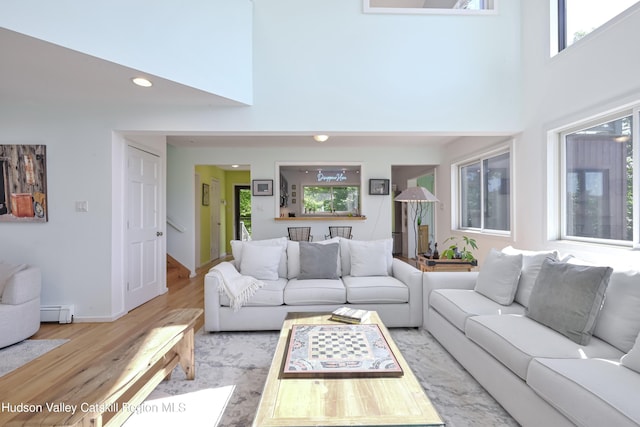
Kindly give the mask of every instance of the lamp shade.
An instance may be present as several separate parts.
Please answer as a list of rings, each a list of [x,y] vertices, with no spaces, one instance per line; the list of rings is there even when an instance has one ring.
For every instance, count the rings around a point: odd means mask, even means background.
[[[394,200],[400,202],[437,202],[439,201],[430,191],[423,187],[417,186],[415,187],[410,187],[401,192]]]

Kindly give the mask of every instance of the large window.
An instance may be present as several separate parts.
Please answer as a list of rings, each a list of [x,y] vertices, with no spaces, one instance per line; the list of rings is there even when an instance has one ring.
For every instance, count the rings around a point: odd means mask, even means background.
[[[640,0],[558,0],[558,52],[574,43],[623,12]]]
[[[305,214],[334,214],[347,215],[352,214],[357,215],[359,210],[359,186],[315,186],[309,185],[303,187],[303,202]]]
[[[472,229],[501,232],[508,232],[511,228],[511,203],[510,188],[511,176],[510,153],[509,151],[475,159],[464,163],[457,166],[459,186],[458,192],[459,196],[459,210],[458,227],[462,229]]]
[[[633,198],[633,115],[629,113],[582,129],[569,131],[561,134],[563,157],[563,216],[564,220],[562,236],[564,239],[629,243],[633,241]]]

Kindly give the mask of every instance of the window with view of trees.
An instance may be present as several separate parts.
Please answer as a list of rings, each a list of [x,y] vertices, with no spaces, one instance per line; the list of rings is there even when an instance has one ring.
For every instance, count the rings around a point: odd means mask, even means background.
[[[609,241],[631,242],[633,238],[633,116],[631,114],[583,129],[562,134],[564,157],[564,227],[563,238],[582,240],[602,239]]]
[[[357,213],[359,210],[359,186],[303,186],[303,204],[305,213],[322,214],[332,214],[336,213],[341,214]]]
[[[511,170],[510,161],[510,151],[477,159],[458,166],[459,176],[459,228],[498,231],[510,231],[510,214],[511,208],[510,185]]]
[[[623,12],[638,2],[640,0],[608,0],[604,1],[594,0],[558,0],[558,51],[561,51],[574,43]]]

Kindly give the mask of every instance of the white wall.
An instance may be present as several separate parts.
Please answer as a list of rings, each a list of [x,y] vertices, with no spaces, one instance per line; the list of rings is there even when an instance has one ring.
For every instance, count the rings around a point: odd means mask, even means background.
[[[499,248],[512,244],[516,247],[534,249],[556,249],[565,254],[569,253],[596,262],[622,267],[637,267],[640,253],[627,248],[599,245],[579,244],[549,239],[547,218],[550,210],[552,217],[556,212],[547,201],[553,184],[549,179],[552,168],[547,166],[555,156],[547,141],[549,131],[640,100],[640,56],[635,53],[635,41],[640,38],[640,5],[634,6],[632,13],[594,32],[556,56],[550,58],[549,49],[550,19],[548,2],[522,2],[524,126],[523,132],[516,136],[514,143],[514,161],[515,169],[512,193],[516,198],[516,221],[513,235],[509,237],[472,235],[478,238],[480,261],[492,247]],[[472,153],[481,152],[494,145],[493,141],[469,138],[447,147],[447,160],[439,167],[437,185],[441,197],[450,189],[450,164]],[[445,205],[448,214],[439,217],[439,236],[457,233],[451,231],[450,200]]]
[[[250,107],[213,108],[106,106],[99,100],[81,105],[42,99],[38,105],[0,99],[0,143],[34,143],[47,145],[48,171],[49,223],[43,224],[0,223],[0,259],[32,263],[43,268],[43,304],[75,304],[77,319],[110,319],[121,314],[123,286],[118,237],[122,231],[121,210],[117,207],[119,187],[118,141],[124,137],[157,136],[186,132],[353,132],[400,131],[404,132],[501,133],[521,129],[520,98],[520,1],[503,1],[497,15],[465,17],[447,16],[363,15],[361,0],[254,0],[253,53],[254,105]],[[350,161],[363,163],[363,183],[370,178],[391,178],[391,165],[438,164],[443,158],[439,150],[425,147],[403,148],[390,144],[385,148],[310,148],[290,149],[264,148],[248,150],[220,148],[186,150],[168,147],[167,214],[188,228],[184,234],[168,230],[167,244],[177,259],[195,271],[193,224],[193,173],[195,164],[250,163],[253,178],[275,179],[276,161]],[[227,68],[215,69],[213,58],[220,51],[222,60],[246,48],[246,39],[237,40],[230,28],[221,39],[210,27],[194,48],[195,57],[213,46],[203,65],[196,61],[176,64],[173,53],[185,47],[192,32],[179,36],[189,25],[217,27],[205,12],[211,7],[205,2],[189,3],[191,22],[169,21],[164,26],[140,19],[144,12],[118,15],[125,2],[118,1],[112,9],[92,4],[106,23],[130,35],[149,31],[165,50],[151,52],[142,67],[159,67],[155,73],[187,72],[180,66],[187,63],[190,73],[172,77],[182,82],[217,77],[236,85]],[[124,50],[123,43],[106,43],[110,33],[97,19],[84,19],[90,11],[76,1],[48,3],[13,0],[0,4],[0,26],[58,37],[80,49],[123,51],[120,60],[142,46]],[[362,208],[368,220],[354,223],[354,235],[362,239],[388,238],[391,228],[391,196],[364,196]],[[286,223],[275,222],[277,199],[268,197],[253,202],[255,238],[285,235]],[[75,200],[88,200],[89,213],[75,213]],[[171,45],[172,36],[178,37],[179,46]],[[241,57],[235,65],[247,63]],[[226,50],[219,51],[218,40]]]
[[[490,132],[520,130],[520,0],[501,1],[499,13],[485,16],[413,15],[392,15],[362,14],[362,0],[254,0],[254,51],[255,101],[250,113],[258,127],[268,130],[333,130]]]
[[[277,162],[308,164],[312,162],[330,163],[336,154],[336,150],[327,150],[321,147],[301,148],[294,150],[283,148],[270,148],[247,150],[239,150],[232,148],[201,149],[189,148],[178,148],[170,146],[168,151],[169,185],[167,207],[167,214],[181,222],[191,231],[194,227],[194,192],[185,190],[193,188],[193,172],[195,165],[206,164],[226,164],[241,163],[250,165],[252,179],[274,179],[274,189],[277,189]],[[391,237],[392,225],[392,195],[384,196],[368,196],[368,183],[371,178],[391,179],[391,165],[414,165],[418,158],[426,164],[438,164],[442,158],[438,149],[400,149],[392,150],[385,148],[363,150],[359,148],[341,148],[339,152],[341,161],[347,163],[357,162],[362,164],[362,213],[368,218],[363,221],[351,220],[343,224],[353,226],[354,237],[361,240],[371,240]],[[312,235],[322,240],[328,232],[328,225],[343,225],[341,221],[277,221],[273,218],[279,217],[279,201],[274,192],[274,196],[252,197],[252,230],[254,239],[260,239],[287,236],[287,226],[312,226]],[[191,233],[179,233],[170,231],[169,246],[173,255],[189,268],[195,268],[194,246]]]
[[[7,0],[0,3],[0,26],[141,71],[241,102],[251,104],[253,95],[252,78],[252,5],[251,0],[184,0],[179,2],[146,0],[114,0],[106,2],[88,2],[81,0],[62,0],[53,2],[29,0]]]

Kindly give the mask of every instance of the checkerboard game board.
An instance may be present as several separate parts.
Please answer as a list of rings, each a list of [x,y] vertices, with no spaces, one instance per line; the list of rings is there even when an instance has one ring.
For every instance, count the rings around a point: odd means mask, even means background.
[[[289,346],[283,372],[284,377],[297,377],[392,376],[402,376],[402,371],[378,326],[374,324],[344,325],[327,324],[325,325],[294,325],[289,339]]]

